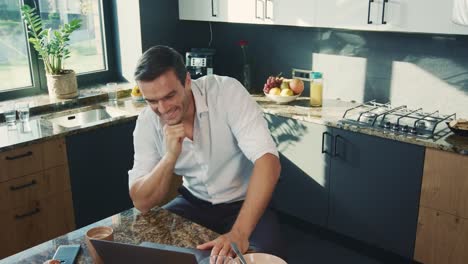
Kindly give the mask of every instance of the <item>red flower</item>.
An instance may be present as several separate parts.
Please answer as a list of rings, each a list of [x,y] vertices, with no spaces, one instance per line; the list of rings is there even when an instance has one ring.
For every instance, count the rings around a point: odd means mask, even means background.
[[[238,43],[239,46],[244,47],[242,46],[247,46],[248,45],[248,41],[246,40],[240,40]]]

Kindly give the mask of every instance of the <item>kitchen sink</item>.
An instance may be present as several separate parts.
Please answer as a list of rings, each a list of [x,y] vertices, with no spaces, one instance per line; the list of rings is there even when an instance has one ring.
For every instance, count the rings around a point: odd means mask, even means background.
[[[121,118],[126,116],[126,112],[122,111],[118,109],[106,106],[99,105],[97,106],[92,106],[83,108],[68,110],[42,117],[43,119],[47,120],[53,124],[61,127],[68,128],[74,128],[83,127],[91,125],[97,124]]]

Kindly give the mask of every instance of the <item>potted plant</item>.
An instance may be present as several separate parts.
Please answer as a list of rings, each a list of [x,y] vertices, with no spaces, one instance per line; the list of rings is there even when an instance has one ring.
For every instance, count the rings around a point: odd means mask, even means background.
[[[43,22],[36,12],[36,8],[32,8],[26,4],[21,7],[22,18],[26,24],[30,42],[38,53],[41,60],[43,60],[46,72],[47,84],[50,97],[62,99],[73,98],[78,96],[77,83],[75,72],[69,69],[64,69],[64,60],[70,57],[69,42],[71,33],[81,26],[81,20],[75,19],[68,23],[61,26],[56,30],[49,28],[43,28]]]

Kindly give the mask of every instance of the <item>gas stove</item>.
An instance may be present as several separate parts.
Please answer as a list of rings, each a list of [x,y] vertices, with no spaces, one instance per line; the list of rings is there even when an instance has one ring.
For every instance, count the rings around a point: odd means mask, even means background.
[[[385,133],[425,139],[438,139],[451,132],[444,123],[456,119],[456,114],[444,115],[439,113],[439,111],[429,112],[425,112],[422,108],[414,109],[410,109],[405,105],[397,106],[393,106],[389,103],[378,103],[374,101],[370,101],[351,108],[344,112],[343,119],[338,122],[342,124],[354,125],[358,127],[367,127],[382,131]]]

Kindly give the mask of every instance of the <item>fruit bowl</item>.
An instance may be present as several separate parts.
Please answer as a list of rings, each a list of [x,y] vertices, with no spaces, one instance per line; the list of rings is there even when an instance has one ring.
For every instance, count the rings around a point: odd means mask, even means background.
[[[297,99],[301,94],[300,94],[289,96],[274,95],[270,94],[264,93],[266,97],[272,101],[276,102],[278,104],[285,104],[293,101]]]

